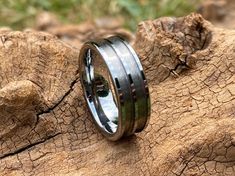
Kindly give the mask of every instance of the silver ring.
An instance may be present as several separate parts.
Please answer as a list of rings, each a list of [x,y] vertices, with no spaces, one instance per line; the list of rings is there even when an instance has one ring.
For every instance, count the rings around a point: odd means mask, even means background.
[[[113,37],[96,41],[91,41],[84,44],[80,52],[80,78],[87,104],[94,120],[99,130],[109,139],[114,141],[119,139],[124,136],[128,136],[141,131],[146,127],[150,114],[150,99],[148,86],[142,66],[137,55],[131,46],[123,39],[114,35]]]

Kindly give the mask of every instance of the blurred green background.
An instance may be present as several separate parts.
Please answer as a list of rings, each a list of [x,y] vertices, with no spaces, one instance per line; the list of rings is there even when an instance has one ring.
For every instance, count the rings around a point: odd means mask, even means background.
[[[22,29],[26,27],[33,27],[35,23],[35,16],[39,13],[43,11],[49,11],[55,14],[59,19],[65,23],[78,23],[86,20],[90,20],[101,17],[107,16],[116,17],[120,17],[124,19],[125,23],[125,27],[131,29],[132,31],[136,29],[136,26],[139,21],[147,19],[152,19],[156,18],[160,16],[181,16],[189,13],[195,10],[197,4],[199,0],[0,0],[0,26],[9,26],[15,29]]]

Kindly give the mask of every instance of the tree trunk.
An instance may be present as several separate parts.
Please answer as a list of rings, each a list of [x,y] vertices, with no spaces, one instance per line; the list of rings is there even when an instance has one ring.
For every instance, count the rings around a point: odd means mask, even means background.
[[[182,18],[164,18],[140,23],[133,46],[140,57],[144,66],[150,89],[152,105],[152,113],[148,127],[142,132],[117,142],[107,141],[96,129],[84,101],[78,74],[79,69],[78,60],[79,49],[63,42],[52,35],[41,32],[15,32],[3,29],[0,33],[0,121],[0,175],[157,175],[162,176],[187,175],[235,175],[235,51],[235,31],[216,28],[196,13]]]

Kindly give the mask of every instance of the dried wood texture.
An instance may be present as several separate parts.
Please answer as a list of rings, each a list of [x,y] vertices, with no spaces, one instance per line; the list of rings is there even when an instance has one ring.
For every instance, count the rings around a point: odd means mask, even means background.
[[[164,18],[140,23],[134,44],[134,46],[142,61],[149,83],[152,100],[152,114],[149,126],[141,133],[118,142],[110,142],[103,138],[94,126],[83,98],[78,73],[78,58],[79,50],[59,40],[51,35],[40,32],[16,32],[5,30],[0,32],[1,36],[0,49],[0,135],[0,175],[154,175],[165,176],[212,175],[216,176],[225,175],[235,175],[235,54],[235,31],[216,28],[196,14],[192,14],[182,18]]]

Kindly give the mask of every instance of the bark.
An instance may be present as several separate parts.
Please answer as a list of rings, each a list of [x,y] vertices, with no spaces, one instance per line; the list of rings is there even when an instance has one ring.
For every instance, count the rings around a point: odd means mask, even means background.
[[[8,30],[1,31],[0,52],[0,145],[0,175],[158,175],[162,176],[187,175],[235,175],[235,52],[235,31],[216,28],[196,13],[182,18],[161,18],[156,20],[143,22],[139,24],[134,43],[134,47],[141,59],[149,82],[152,104],[152,114],[148,127],[142,132],[117,142],[108,141],[96,130],[84,101],[78,74],[78,49],[61,41],[52,35],[41,32],[16,32]]]

